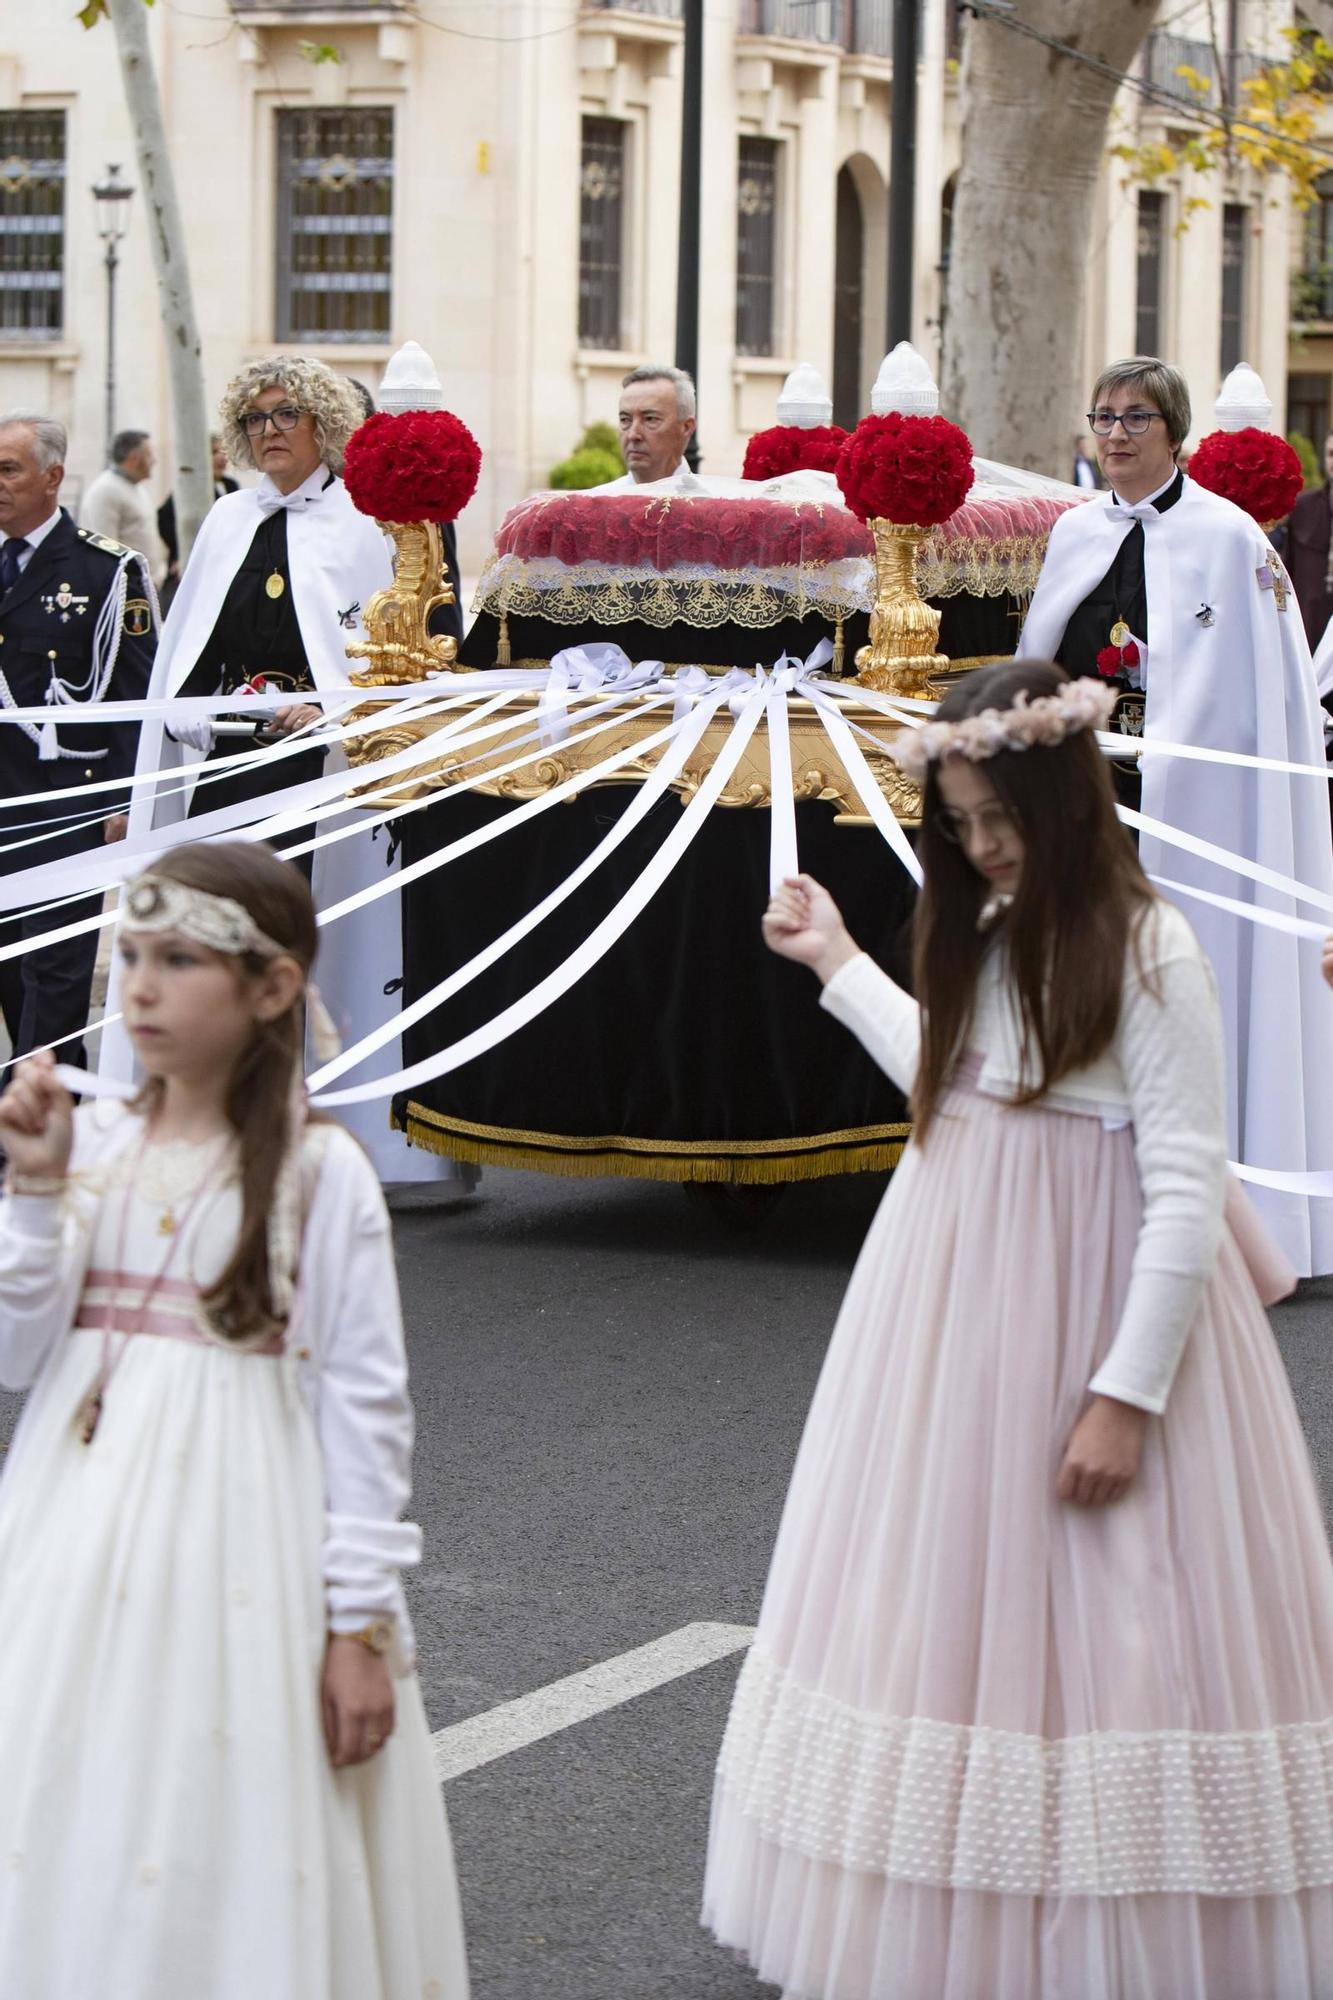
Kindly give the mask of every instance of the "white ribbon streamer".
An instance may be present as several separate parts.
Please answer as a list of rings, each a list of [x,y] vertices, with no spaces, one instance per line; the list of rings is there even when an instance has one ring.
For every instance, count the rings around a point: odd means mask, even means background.
[[[1333,912],[1333,897],[1206,841],[1119,804],[1116,809],[1122,821],[1166,842],[1287,896]]]
[[[1160,887],[1172,893],[1188,896],[1255,923],[1296,936],[1322,942],[1331,927],[1328,923],[1319,923],[1181,883],[1154,874],[1150,879]]]
[[[756,687],[745,710],[719,751],[709,773],[650,862],[613,909],[564,963],[491,1021],[428,1059],[373,1082],[314,1096],[311,1101],[324,1108],[385,1098],[436,1079],[491,1049],[531,1021],[585,975],[621,937],[668,876],[695,837],[732,773],[762,714],[766,690]],[[317,1092],[321,1079],[317,1072],[310,1083]]]
[[[845,717],[824,691],[812,692],[812,699],[824,728],[850,777],[865,809],[890,847],[913,880],[919,887],[923,879],[921,865],[902,827],[884,795],[856,741]]]
[[[701,705],[683,727],[672,724],[658,735],[673,738],[652,775],[592,852],[552,891],[497,939],[393,1018],[323,1065],[310,1082],[313,1089],[357,1066],[438,1007],[505,955],[583,884],[659,803],[697,745],[723,699],[720,690],[710,701]],[[435,863],[482,844],[476,835],[466,837],[428,859]],[[360,900],[354,895],[338,908],[340,915]],[[582,775],[569,783],[585,785],[593,774]]]

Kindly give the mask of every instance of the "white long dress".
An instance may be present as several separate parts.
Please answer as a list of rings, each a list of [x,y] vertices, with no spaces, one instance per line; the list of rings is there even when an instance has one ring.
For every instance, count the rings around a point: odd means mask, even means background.
[[[0,1995],[19,2000],[466,2000],[468,1986],[453,1863],[404,1616],[395,1660],[396,1728],[370,1762],[335,1773],[321,1731],[320,1676],[328,1624],[346,1629],[402,1602],[397,1572],[381,1558],[407,1550],[416,1532],[395,1518],[410,1427],[387,1221],[370,1166],[343,1132],[327,1138],[306,1228],[317,1269],[291,1324],[292,1349],[245,1350],[210,1337],[196,1291],[221,1269],[240,1216],[234,1179],[184,1217],[191,1189],[211,1163],[209,1148],[140,1145],[140,1119],[103,1108],[79,1112],[73,1200],[9,1197],[0,1213],[0,1374],[13,1387],[36,1378],[0,1484],[0,1602],[5,1662],[0,1681]],[[132,1339],[111,1333],[114,1368],[93,1442],[80,1441],[76,1414],[98,1370],[109,1311],[122,1326],[171,1257]]]

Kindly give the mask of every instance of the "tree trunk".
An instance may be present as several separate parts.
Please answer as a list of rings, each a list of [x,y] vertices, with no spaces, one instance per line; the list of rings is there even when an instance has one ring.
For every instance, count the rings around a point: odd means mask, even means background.
[[[966,429],[980,455],[1067,478],[1070,444],[1089,386],[1082,378],[1083,317],[1089,237],[1117,81],[984,15],[968,22],[963,63],[962,163],[954,208],[944,367],[944,410]],[[1159,0],[1024,0],[1023,22],[1121,73],[1128,69],[1153,23]]]
[[[181,564],[186,558],[203,517],[214,497],[200,342],[194,310],[179,200],[167,142],[162,106],[149,40],[145,0],[108,0],[108,9],[117,39],[127,105],[136,134],[137,160],[149,226],[169,372],[174,432],[173,490]]]

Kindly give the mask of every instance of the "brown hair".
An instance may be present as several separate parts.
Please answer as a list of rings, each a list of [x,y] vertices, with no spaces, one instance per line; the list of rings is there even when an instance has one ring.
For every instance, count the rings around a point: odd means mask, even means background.
[[[239,1138],[242,1216],[234,1254],[202,1300],[217,1330],[234,1339],[247,1339],[275,1324],[268,1258],[267,1226],[280,1170],[292,1135],[293,1077],[303,1053],[305,1006],[301,996],[276,1020],[256,1022],[252,1038],[238,1058],[226,1094],[224,1112]],[[232,898],[249,912],[259,929],[309,974],[318,944],[315,911],[309,888],[301,872],[261,843],[223,842],[176,846],[152,864],[152,873],[210,894]],[[234,958],[237,979],[256,979],[272,960],[248,952]],[[154,1078],[140,1095],[140,1105],[149,1112],[160,1099],[163,1084]]]
[[[1004,927],[1010,985],[1016,997],[1023,1040],[1017,1104],[1032,1103],[1066,1074],[1092,1061],[1108,1047],[1118,1023],[1126,950],[1154,896],[1116,814],[1112,786],[1093,732],[1082,730],[1056,745],[997,753],[985,763],[985,773],[1022,835],[1026,860]],[[923,1140],[972,1022],[977,982],[989,938],[976,927],[988,888],[959,845],[940,831],[938,764],[930,764],[925,781],[919,855],[925,876],[914,925],[914,977],[922,1012],[921,1057],[912,1100],[916,1135]],[[1034,697],[1052,695],[1069,676],[1046,660],[1014,660],[971,674],[941,702],[937,719],[954,722],[989,709],[1008,710],[1022,690]]]

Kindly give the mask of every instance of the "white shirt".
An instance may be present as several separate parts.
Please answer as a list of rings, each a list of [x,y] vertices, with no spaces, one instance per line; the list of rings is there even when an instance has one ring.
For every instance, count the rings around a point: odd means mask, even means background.
[[[1117,1334],[1089,1390],[1160,1414],[1219,1248],[1228,1177],[1221,1021],[1212,973],[1188,923],[1172,905],[1159,901],[1145,924],[1141,940],[1143,971],[1133,948],[1127,954],[1120,1016],[1111,1046],[1093,1064],[1062,1079],[1041,1101],[1058,1110],[1100,1117],[1110,1126],[1131,1124],[1143,1202],[1142,1219]],[[821,1004],[852,1030],[900,1088],[911,1091],[919,1060],[920,1008],[864,953],[843,966],[824,988]],[[1019,1028],[999,948],[983,964],[967,1046],[984,1057],[978,1088],[986,1095],[1011,1098],[1019,1082]]]
[[[20,538],[24,544],[17,556],[18,569],[20,574],[24,571],[36,550],[53,529],[57,526],[62,516],[58,507],[47,520]]]

